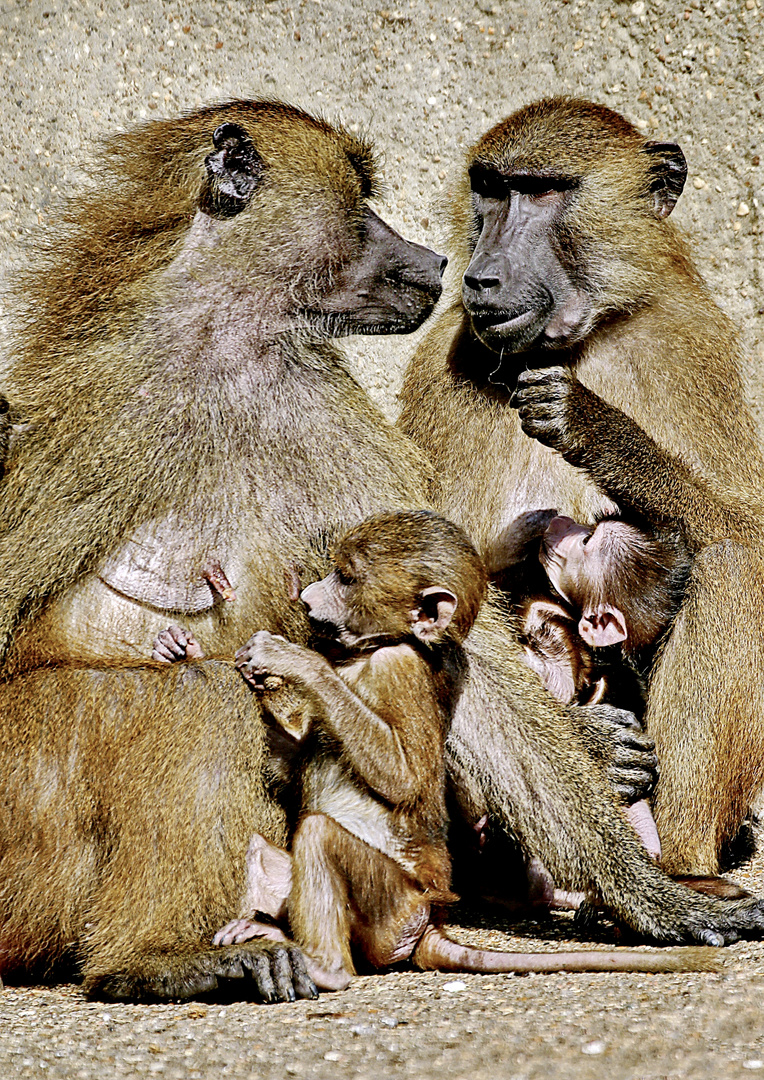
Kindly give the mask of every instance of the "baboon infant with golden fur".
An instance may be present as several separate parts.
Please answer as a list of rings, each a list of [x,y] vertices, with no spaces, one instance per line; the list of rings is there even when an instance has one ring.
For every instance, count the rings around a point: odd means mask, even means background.
[[[447,848],[445,741],[467,668],[462,643],[473,624],[485,592],[486,576],[482,562],[460,527],[424,510],[374,516],[345,534],[335,549],[333,572],[300,593],[315,631],[316,651],[260,631],[241,654],[238,667],[249,684],[263,693],[265,709],[296,749],[290,777],[300,790],[300,813],[292,847],[292,859],[256,835],[249,846],[248,863],[254,869],[244,901],[247,911],[216,934],[213,943],[227,947],[257,937],[282,938],[279,927],[255,919],[259,913],[288,920],[295,939],[305,952],[309,972],[320,989],[346,987],[354,970],[354,950],[376,970],[410,959],[421,969],[499,972],[570,970],[674,970],[706,966],[709,958],[692,950],[679,953],[597,952],[518,954],[475,949],[454,943],[440,928],[445,906],[452,900],[450,859]],[[273,680],[287,679],[307,700],[305,709],[281,716]],[[166,659],[179,659],[184,632],[173,626],[171,651],[158,639],[155,652]],[[193,639],[186,654],[200,659],[200,647]]]

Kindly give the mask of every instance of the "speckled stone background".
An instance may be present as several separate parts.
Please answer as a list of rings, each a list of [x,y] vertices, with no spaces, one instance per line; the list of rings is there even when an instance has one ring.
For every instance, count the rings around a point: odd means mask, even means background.
[[[674,217],[693,237],[699,265],[723,308],[742,326],[751,399],[764,426],[764,292],[761,260],[764,171],[760,158],[764,128],[764,0],[640,0],[624,3],[548,0],[399,0],[234,0],[190,3],[160,0],[0,0],[0,280],[25,260],[25,243],[52,214],[59,196],[87,182],[87,166],[98,138],[134,123],[234,96],[278,96],[372,134],[380,152],[386,184],[379,208],[405,235],[444,250],[449,189],[464,148],[491,124],[535,96],[565,92],[588,96],[623,112],[652,138],[678,140],[689,159],[689,180]],[[0,1077],[121,1078],[315,1077],[320,1079],[401,1077],[470,1080],[727,1078],[764,1075],[764,946],[741,944],[725,951],[726,969],[721,975],[671,976],[612,975],[497,977],[398,974],[357,980],[347,992],[296,1005],[107,1007],[83,1002],[78,989],[7,989],[0,999]],[[412,338],[349,342],[350,362],[373,397],[391,415]],[[512,928],[502,919],[463,910],[456,915],[465,937],[504,946],[537,947],[572,935],[567,916]],[[762,861],[756,859],[740,878],[763,894]],[[0,318],[0,355],[8,326]]]

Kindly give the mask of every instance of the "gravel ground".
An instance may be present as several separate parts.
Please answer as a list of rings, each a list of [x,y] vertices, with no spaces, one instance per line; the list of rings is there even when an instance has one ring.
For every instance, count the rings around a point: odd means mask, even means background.
[[[518,0],[441,3],[436,0],[290,0],[188,3],[171,0],[0,0],[0,277],[24,260],[24,244],[47,219],[61,195],[87,181],[86,169],[95,141],[132,123],[235,96],[278,96],[372,134],[379,149],[387,186],[379,208],[407,237],[445,249],[445,209],[463,150],[486,128],[531,98],[565,91],[590,97],[626,113],[650,138],[678,140],[689,159],[689,181],[674,217],[692,235],[703,272],[723,307],[742,326],[751,399],[764,426],[764,293],[760,255],[764,177],[760,156],[764,120],[763,0],[637,0],[633,4]],[[358,979],[348,991],[289,1006],[109,1006],[85,1003],[76,987],[7,990],[0,998],[0,1077],[135,1077],[342,1077],[542,1078],[689,1078],[764,1075],[764,945],[741,944],[726,950],[721,974],[688,976],[609,975],[496,977],[401,974]],[[555,947],[573,931],[566,915],[510,927],[502,918],[460,909],[455,916],[464,939],[504,947]],[[350,360],[375,400],[391,415],[412,339],[349,343]],[[763,893],[762,859],[756,859],[739,879]]]

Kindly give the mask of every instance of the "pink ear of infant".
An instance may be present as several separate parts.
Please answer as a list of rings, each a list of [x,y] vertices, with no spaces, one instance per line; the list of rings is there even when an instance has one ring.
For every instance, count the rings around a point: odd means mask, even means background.
[[[628,635],[624,616],[620,610],[609,605],[602,604],[592,609],[585,610],[579,622],[578,628],[581,638],[592,647],[599,648],[613,645],[626,640]]]

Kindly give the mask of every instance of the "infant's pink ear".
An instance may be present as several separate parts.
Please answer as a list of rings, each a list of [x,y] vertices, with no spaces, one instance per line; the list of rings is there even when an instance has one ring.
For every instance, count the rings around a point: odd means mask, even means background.
[[[590,609],[584,612],[578,624],[578,630],[582,639],[592,647],[606,647],[626,640],[628,636],[625,619],[621,611],[608,605],[600,605],[595,609]]]
[[[432,586],[422,590],[419,596],[421,606],[413,610],[409,616],[413,632],[421,641],[435,641],[448,626],[452,619],[457,606],[457,597],[449,590],[441,586]]]

